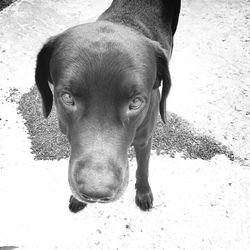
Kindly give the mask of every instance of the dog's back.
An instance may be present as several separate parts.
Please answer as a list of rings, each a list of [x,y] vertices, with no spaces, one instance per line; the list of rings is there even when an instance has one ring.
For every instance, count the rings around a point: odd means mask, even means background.
[[[169,47],[165,44],[172,45],[172,37],[176,30],[180,10],[181,0],[114,0],[109,8],[100,16],[98,20],[105,20],[120,23],[130,27],[140,32],[147,37],[151,39],[159,42],[164,48]]]

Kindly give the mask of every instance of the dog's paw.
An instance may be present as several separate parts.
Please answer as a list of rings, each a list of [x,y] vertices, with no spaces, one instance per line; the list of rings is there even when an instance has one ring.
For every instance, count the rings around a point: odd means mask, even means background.
[[[151,209],[153,206],[153,195],[151,190],[150,188],[148,192],[141,192],[137,190],[136,189],[136,194],[135,201],[138,207],[139,207],[143,210],[145,211]]]
[[[76,199],[71,195],[69,202],[69,207],[70,211],[76,213],[80,211],[85,208],[87,204],[85,203],[83,203],[79,201]]]

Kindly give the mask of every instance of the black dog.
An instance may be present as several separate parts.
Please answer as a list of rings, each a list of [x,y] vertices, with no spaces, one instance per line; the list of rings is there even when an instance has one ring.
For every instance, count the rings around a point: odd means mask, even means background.
[[[81,210],[87,203],[98,202],[104,203],[113,201],[119,198],[127,186],[129,174],[127,156],[127,151],[130,145],[134,146],[138,165],[136,175],[136,203],[142,210],[149,210],[153,204],[153,197],[148,180],[148,167],[150,155],[152,135],[156,121],[159,107],[161,118],[165,123],[165,102],[171,86],[171,81],[168,66],[171,55],[173,43],[173,36],[176,30],[180,8],[180,0],[114,0],[110,7],[94,22],[73,27],[54,37],[50,38],[38,54],[36,72],[36,83],[42,97],[44,116],[48,116],[52,108],[53,98],[48,82],[52,82],[54,89],[54,98],[61,131],[66,134],[71,146],[68,177],[73,195],[70,200],[70,209],[74,212]],[[160,98],[159,86],[163,84]]]

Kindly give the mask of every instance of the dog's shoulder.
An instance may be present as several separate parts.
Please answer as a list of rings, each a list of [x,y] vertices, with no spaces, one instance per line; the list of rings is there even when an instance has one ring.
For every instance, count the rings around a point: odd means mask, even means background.
[[[98,20],[104,20],[123,24],[124,25],[129,26],[144,34],[144,35],[153,40],[160,40],[158,36],[163,33],[168,34],[174,35],[177,26],[180,9],[180,4],[181,0],[140,0],[142,1],[134,0],[114,0],[108,9],[100,16]]]

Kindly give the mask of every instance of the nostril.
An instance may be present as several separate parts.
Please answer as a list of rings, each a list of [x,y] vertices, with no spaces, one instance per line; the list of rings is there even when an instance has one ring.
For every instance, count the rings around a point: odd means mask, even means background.
[[[113,198],[111,197],[106,197],[94,196],[96,195],[92,196],[89,196],[85,194],[81,193],[81,197],[85,200],[91,202],[108,202]]]
[[[90,197],[82,193],[81,192],[81,196],[86,199],[92,199]]]
[[[110,198],[102,198],[101,201],[106,202],[110,201],[112,199]]]

